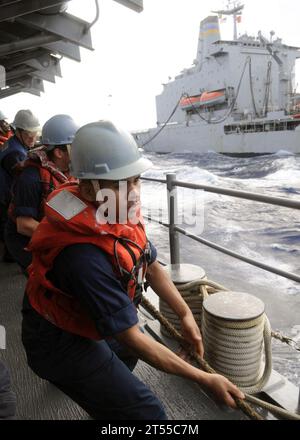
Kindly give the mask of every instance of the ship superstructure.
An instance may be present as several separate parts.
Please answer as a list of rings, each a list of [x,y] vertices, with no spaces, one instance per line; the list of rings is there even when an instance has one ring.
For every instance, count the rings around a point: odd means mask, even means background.
[[[157,128],[135,134],[140,146],[144,145],[146,150],[160,152],[202,152],[213,151],[230,154],[256,154],[273,153],[279,150],[287,150],[293,153],[300,153],[300,113],[299,109],[300,95],[295,92],[295,69],[296,61],[300,56],[299,48],[283,44],[282,40],[274,37],[273,31],[268,39],[259,31],[257,38],[245,34],[237,38],[237,25],[245,5],[234,3],[233,7],[218,11],[201,22],[198,43],[197,56],[192,67],[184,70],[173,80],[164,85],[164,91],[156,98],[157,116]],[[221,15],[233,16],[234,26],[234,39],[229,41],[221,40],[219,21]]]

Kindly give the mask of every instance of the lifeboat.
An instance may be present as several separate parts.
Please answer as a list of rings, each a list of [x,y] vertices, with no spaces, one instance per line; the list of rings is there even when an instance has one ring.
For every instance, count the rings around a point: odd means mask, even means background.
[[[188,97],[183,98],[180,103],[183,110],[187,110],[195,108],[206,107],[210,107],[225,103],[226,99],[225,90],[221,90],[223,91],[219,91],[205,92],[200,95]]]

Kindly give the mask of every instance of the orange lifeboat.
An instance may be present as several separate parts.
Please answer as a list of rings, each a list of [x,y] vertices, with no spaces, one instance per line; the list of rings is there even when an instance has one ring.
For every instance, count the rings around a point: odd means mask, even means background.
[[[182,109],[187,110],[195,108],[206,107],[216,106],[217,105],[222,104],[227,101],[226,100],[225,90],[220,91],[204,92],[200,95],[182,98],[181,102],[180,102]]]
[[[183,109],[186,109],[194,107],[198,107],[200,102],[201,96],[201,95],[197,96],[193,96],[184,98],[182,98],[180,104]]]

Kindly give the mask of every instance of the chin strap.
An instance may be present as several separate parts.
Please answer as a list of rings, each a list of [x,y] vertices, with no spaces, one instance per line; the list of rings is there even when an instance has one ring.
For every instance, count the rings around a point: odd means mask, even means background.
[[[95,202],[97,199],[97,195],[101,190],[100,185],[98,180],[91,180],[92,185],[95,193]]]

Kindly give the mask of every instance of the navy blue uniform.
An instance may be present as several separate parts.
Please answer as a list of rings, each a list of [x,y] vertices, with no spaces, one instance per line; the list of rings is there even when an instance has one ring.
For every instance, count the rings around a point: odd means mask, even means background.
[[[1,147],[0,152],[0,239],[3,240],[4,236],[4,230],[5,224],[7,220],[7,209],[9,205],[11,197],[10,193],[13,180],[14,176],[14,169],[17,164],[22,161],[26,159],[27,155],[27,150],[21,143],[16,136],[13,136]]]
[[[16,136],[13,136],[1,147],[0,152],[0,180],[1,184],[0,191],[0,203],[8,205],[10,198],[10,190],[15,172],[14,171],[15,166],[20,162],[26,159],[27,155],[27,150],[21,143]]]
[[[0,359],[0,420],[9,420],[14,419],[16,410],[16,397],[14,393],[11,388],[11,381],[9,372],[4,364]]]
[[[30,167],[23,170],[21,174],[15,180],[13,187],[13,192],[14,212],[12,213],[15,218],[20,217],[31,217],[37,221],[40,221],[41,205],[43,198],[43,186],[38,169],[34,167]],[[32,259],[31,253],[24,249],[28,244],[31,238],[17,232],[17,224],[9,218],[5,230],[5,243],[10,253],[21,267],[24,271],[31,263]]]
[[[54,261],[53,269],[49,274],[49,278],[56,287],[78,298],[93,319],[100,334],[106,340],[94,341],[61,330],[47,321],[32,309],[25,293],[23,308],[22,341],[26,350],[29,365],[37,375],[51,382],[72,398],[94,418],[100,420],[110,419],[125,420],[145,420],[166,419],[165,413],[159,401],[149,389],[131,373],[138,359],[126,348],[118,343],[113,337],[138,323],[136,308],[114,273],[111,263],[106,253],[94,245],[86,244],[76,244],[65,248]],[[156,249],[152,246],[152,263],[156,258]]]

